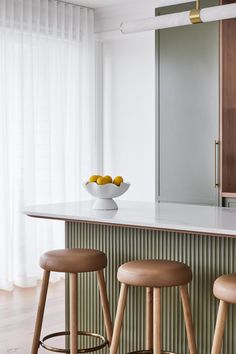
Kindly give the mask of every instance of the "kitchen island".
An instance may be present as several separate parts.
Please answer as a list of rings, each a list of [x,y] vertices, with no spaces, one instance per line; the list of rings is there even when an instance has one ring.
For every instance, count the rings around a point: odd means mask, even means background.
[[[30,207],[24,212],[29,216],[39,218],[61,220],[65,222],[65,247],[74,248],[82,247],[99,249],[105,252],[108,258],[108,266],[105,272],[112,316],[114,321],[119,292],[119,284],[116,278],[117,268],[124,262],[136,259],[156,258],[182,261],[189,265],[193,272],[193,280],[189,288],[197,343],[199,354],[210,354],[216,318],[218,303],[212,293],[213,282],[220,275],[224,273],[233,273],[236,269],[236,209],[182,204],[131,202],[120,201],[118,211],[99,211],[93,210],[91,201],[83,202],[45,205]],[[175,351],[179,354],[183,354],[188,352],[181,305],[176,289],[165,289],[163,293],[163,349]],[[145,293],[143,289],[133,287],[130,292],[123,331],[122,340],[119,353],[123,354],[136,349],[145,349]],[[79,277],[79,299],[80,303],[79,316],[79,329],[104,333],[104,328],[96,280],[94,274],[87,274]],[[236,306],[231,306],[228,318],[228,325],[226,330],[223,353],[231,354],[236,350],[236,339],[234,335],[236,328]],[[68,280],[66,286],[66,327],[68,327]]]

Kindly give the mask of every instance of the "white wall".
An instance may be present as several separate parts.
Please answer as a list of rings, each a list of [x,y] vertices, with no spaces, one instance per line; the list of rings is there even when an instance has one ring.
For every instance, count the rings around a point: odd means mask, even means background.
[[[126,40],[120,40],[105,42],[103,46],[103,82],[104,96],[103,101],[104,133],[104,152],[103,159],[104,173],[114,175],[121,175],[131,182],[132,186],[130,190],[123,198],[133,200],[155,201],[155,75],[154,46],[154,36],[149,34],[144,37]]]
[[[156,7],[177,3],[189,2],[189,0],[130,0],[123,4],[97,9],[95,13],[95,31],[97,35],[97,41],[103,43],[100,47],[100,57],[98,61],[101,65],[100,71],[103,72],[102,77],[98,72],[98,80],[103,77],[103,85],[98,82],[98,98],[102,88],[103,96],[103,101],[100,105],[98,101],[99,116],[103,118],[103,170],[104,174],[122,175],[132,183],[132,187],[123,198],[131,200],[155,201],[156,177],[155,168],[156,160],[155,137],[155,43],[154,32],[149,32],[131,35],[122,35],[119,30],[120,23],[124,21],[154,16]]]

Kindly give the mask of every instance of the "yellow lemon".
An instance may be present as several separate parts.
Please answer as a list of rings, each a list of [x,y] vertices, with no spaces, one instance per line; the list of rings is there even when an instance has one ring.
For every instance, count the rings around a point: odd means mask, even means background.
[[[92,175],[89,179],[89,183],[97,182],[98,178],[102,176],[99,175]]]
[[[108,175],[103,177],[103,178],[107,180],[107,183],[112,183],[112,177]]]
[[[120,176],[116,176],[113,181],[114,184],[118,186],[121,186],[119,185],[123,182],[123,178]]]
[[[103,185],[109,183],[107,179],[104,177],[99,177],[97,180],[97,184],[99,185]]]

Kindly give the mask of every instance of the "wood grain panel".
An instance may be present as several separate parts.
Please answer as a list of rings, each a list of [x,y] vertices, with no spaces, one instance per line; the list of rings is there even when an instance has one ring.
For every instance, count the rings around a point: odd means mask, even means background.
[[[221,87],[222,93],[222,192],[232,193],[236,193],[236,18],[231,20],[226,20],[222,22],[222,33],[221,31],[222,38],[221,42],[222,48],[222,83]],[[229,0],[222,0],[223,4],[235,3],[235,1]]]

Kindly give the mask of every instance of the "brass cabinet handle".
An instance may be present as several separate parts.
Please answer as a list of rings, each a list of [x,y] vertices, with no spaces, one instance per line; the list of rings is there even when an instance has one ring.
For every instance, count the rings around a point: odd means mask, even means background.
[[[217,166],[218,168],[217,159],[217,148],[220,144],[221,143],[217,140],[215,140],[214,145],[214,187],[217,188],[220,186],[218,179],[218,170]]]

